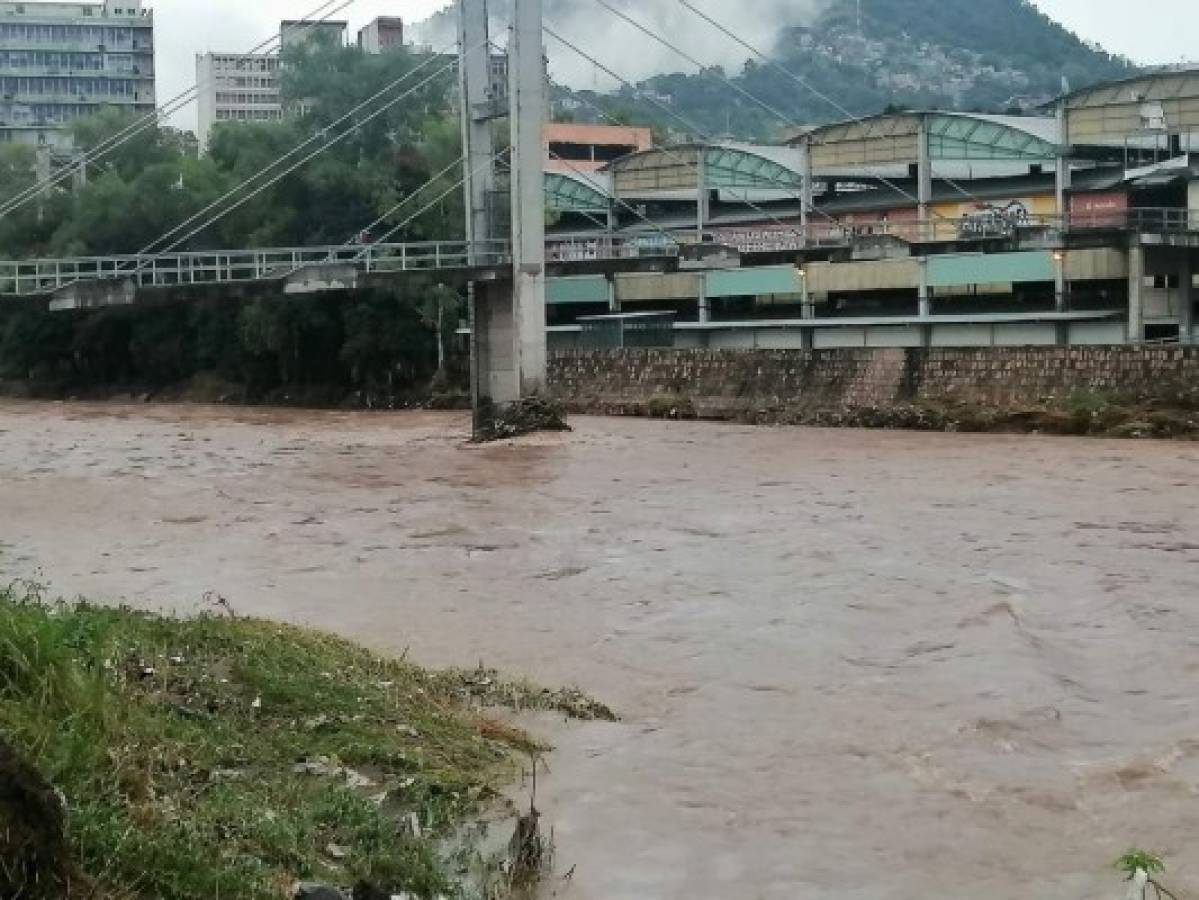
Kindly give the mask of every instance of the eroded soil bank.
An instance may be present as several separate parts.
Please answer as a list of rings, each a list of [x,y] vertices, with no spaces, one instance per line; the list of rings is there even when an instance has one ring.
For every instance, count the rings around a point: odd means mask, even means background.
[[[612,419],[572,419],[576,431],[478,447],[466,443],[467,418],[454,414],[383,414],[15,403],[0,405],[0,542],[23,572],[45,571],[57,591],[191,610],[212,590],[246,613],[331,629],[425,664],[490,665],[549,684],[577,684],[616,707],[624,722],[571,725],[544,719],[558,746],[540,797],[557,839],[565,898],[978,898],[1115,896],[1111,861],[1132,844],[1157,848],[1170,858],[1174,887],[1199,891],[1199,862],[1190,843],[1199,829],[1199,611],[1199,445],[1028,437],[784,429]]]

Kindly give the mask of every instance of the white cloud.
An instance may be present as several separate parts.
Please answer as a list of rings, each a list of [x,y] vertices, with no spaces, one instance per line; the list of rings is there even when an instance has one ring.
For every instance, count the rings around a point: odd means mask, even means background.
[[[317,6],[320,0],[153,0],[157,28],[159,97],[162,102],[195,84],[195,54],[209,50],[242,51],[253,47],[276,31],[281,18],[300,18]],[[1192,39],[1199,25],[1199,5],[1193,0],[1153,0],[1144,15],[1129,16],[1124,0],[1036,0],[1045,11],[1083,36],[1142,62],[1174,62],[1194,52]],[[602,9],[594,0],[547,0],[547,19],[566,37],[580,45],[622,76],[633,80],[660,71],[688,71],[694,67]],[[733,71],[743,63],[749,54],[670,0],[613,0],[615,5],[684,46],[688,53],[706,64],[720,64]],[[749,0],[734,5],[725,0],[694,0],[696,5],[735,28],[746,40],[768,46],[780,23],[800,21],[819,0]],[[398,15],[411,24],[448,5],[446,0],[356,0],[336,17],[349,19],[352,33],[377,15]],[[611,88],[612,82],[588,63],[551,40],[547,42],[554,76],[580,87]],[[194,106],[179,113],[174,124],[191,129],[195,124]]]

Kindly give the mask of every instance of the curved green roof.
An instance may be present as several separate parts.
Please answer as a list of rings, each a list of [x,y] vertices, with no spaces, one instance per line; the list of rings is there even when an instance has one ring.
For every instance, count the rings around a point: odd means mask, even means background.
[[[608,177],[599,173],[571,174],[547,172],[545,176],[546,209],[557,212],[607,212],[611,204],[610,192],[608,188]]]

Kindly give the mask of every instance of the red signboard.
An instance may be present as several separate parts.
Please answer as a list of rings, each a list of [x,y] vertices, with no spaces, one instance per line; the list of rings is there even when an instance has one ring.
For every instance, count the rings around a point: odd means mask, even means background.
[[[1128,194],[1124,192],[1098,192],[1071,195],[1070,202],[1071,223],[1077,227],[1097,227],[1118,226],[1124,223],[1129,206]]]

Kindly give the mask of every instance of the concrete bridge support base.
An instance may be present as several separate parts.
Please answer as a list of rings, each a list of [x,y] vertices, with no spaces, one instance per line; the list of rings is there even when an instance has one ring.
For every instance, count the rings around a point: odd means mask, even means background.
[[[480,410],[490,406],[505,406],[517,402],[521,396],[519,380],[519,338],[511,283],[487,282],[476,282],[471,285],[470,300],[472,346],[471,361],[471,395],[477,423]]]
[[[112,306],[131,305],[136,301],[137,287],[131,279],[124,280],[82,281],[61,288],[54,292],[49,304],[50,311],[62,311],[100,308]]]

